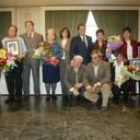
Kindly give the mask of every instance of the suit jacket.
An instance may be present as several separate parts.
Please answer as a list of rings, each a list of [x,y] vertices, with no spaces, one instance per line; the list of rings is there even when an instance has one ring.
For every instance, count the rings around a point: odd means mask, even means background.
[[[96,82],[100,82],[102,84],[106,83],[110,83],[111,79],[110,74],[110,64],[108,62],[101,60],[101,61],[98,68],[97,75],[98,76],[95,76],[93,64],[92,62],[88,64],[86,70],[84,74],[84,83],[85,87],[89,86],[89,85],[93,86]]]
[[[27,35],[27,33],[22,34],[21,36],[24,40],[25,44],[27,48],[27,53],[26,58],[28,58],[28,57],[32,59],[32,56],[34,52],[34,49],[37,49],[39,47],[40,43],[44,41],[43,36],[40,34],[35,32],[34,35],[33,39],[30,40]]]
[[[80,55],[82,56],[84,60],[83,63],[86,64],[90,62],[91,60],[91,58],[90,56],[92,49],[93,51],[93,47],[92,38],[88,36],[86,36],[87,42],[87,47],[86,47],[84,42],[82,40],[80,36],[80,35],[73,37],[71,41],[70,50],[70,56],[71,60],[75,55]]]
[[[67,57],[65,59],[67,63],[68,64],[70,60],[70,44],[71,40],[69,38],[64,49],[62,46],[62,41],[60,41],[60,46],[61,44],[62,49],[65,53],[65,57]]]
[[[75,71],[73,67],[71,66],[67,66],[65,75],[64,80],[66,86],[68,90],[73,87],[74,87],[74,86],[76,83],[75,79],[76,79],[75,75]],[[79,83],[82,83],[83,81],[83,77],[85,70],[86,69],[84,65],[82,65],[79,70],[78,73],[78,79]]]
[[[132,40],[131,39],[132,52],[133,58],[136,58],[138,55],[138,43],[136,41]],[[123,40],[123,44],[120,46],[119,50],[122,54],[123,53],[124,56],[127,60],[127,44],[125,40]]]
[[[96,40],[93,44],[93,48],[94,50],[98,50],[101,51],[102,55],[103,55],[102,58],[103,60],[107,60],[106,55],[107,43],[106,39],[105,42],[104,40],[102,46],[100,47],[98,43],[98,40]]]

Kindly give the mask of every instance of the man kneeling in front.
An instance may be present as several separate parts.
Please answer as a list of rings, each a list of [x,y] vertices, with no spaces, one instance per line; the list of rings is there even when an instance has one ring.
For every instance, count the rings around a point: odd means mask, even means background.
[[[84,75],[84,85],[86,89],[86,91],[84,93],[84,97],[94,103],[96,103],[98,101],[99,97],[98,93],[100,93],[101,92],[103,100],[102,103],[102,111],[106,111],[108,108],[108,101],[111,91],[110,80],[110,66],[108,62],[102,60],[102,55],[100,51],[96,50],[94,50],[91,54],[92,62],[90,62],[87,66],[86,71]]]
[[[83,76],[86,69],[84,65],[82,65],[83,60],[82,56],[78,55],[76,55],[71,62],[71,65],[67,66],[67,67],[65,75],[65,82],[68,92],[67,92],[69,103],[72,105],[77,105],[80,99],[81,97],[82,99],[84,89],[83,84]]]

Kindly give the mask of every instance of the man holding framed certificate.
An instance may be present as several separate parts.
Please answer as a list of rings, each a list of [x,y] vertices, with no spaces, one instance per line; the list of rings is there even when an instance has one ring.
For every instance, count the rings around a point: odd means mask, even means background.
[[[9,94],[9,98],[4,102],[7,103],[11,103],[9,104],[17,103],[21,103],[22,97],[22,73],[23,67],[22,60],[23,60],[25,56],[27,51],[26,48],[24,41],[22,38],[17,36],[17,27],[15,25],[11,25],[8,30],[8,36],[2,39],[2,45],[7,51],[7,55],[14,57],[14,59],[16,66],[10,70],[5,73],[6,82]]]

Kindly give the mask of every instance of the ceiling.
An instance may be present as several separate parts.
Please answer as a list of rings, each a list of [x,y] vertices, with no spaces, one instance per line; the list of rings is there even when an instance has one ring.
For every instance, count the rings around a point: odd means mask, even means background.
[[[105,5],[110,6],[108,5],[112,6],[113,5],[122,6],[126,5],[127,6],[140,6],[140,0],[0,0],[0,7],[14,7],[12,6],[16,7],[16,6],[20,7],[27,6],[62,6],[66,5],[64,6],[80,5],[78,6],[91,5],[89,6],[94,5],[103,6]]]

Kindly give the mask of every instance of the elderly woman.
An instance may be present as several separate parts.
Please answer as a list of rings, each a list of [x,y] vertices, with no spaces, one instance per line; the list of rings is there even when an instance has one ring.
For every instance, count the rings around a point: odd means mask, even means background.
[[[79,96],[81,96],[83,92],[83,75],[85,71],[85,69],[86,69],[84,65],[82,65],[83,60],[82,56],[78,55],[76,55],[72,60],[71,65],[67,66],[65,76],[65,80],[64,80],[66,85],[68,97],[71,100],[69,100],[72,105],[76,105],[79,98]]]
[[[43,64],[43,82],[45,83],[47,94],[46,101],[50,100],[50,87],[52,90],[52,99],[56,100],[57,98],[56,93],[55,95],[57,84],[57,83],[60,79],[60,71],[58,63],[57,65],[53,65],[52,63],[47,63],[46,60]],[[51,29],[48,29],[46,36],[47,34],[47,41],[46,41],[49,45],[52,55],[52,58],[51,56],[50,61],[57,60],[59,61],[61,59],[62,55],[62,50],[60,46],[56,41],[56,35],[55,30],[50,28]]]

